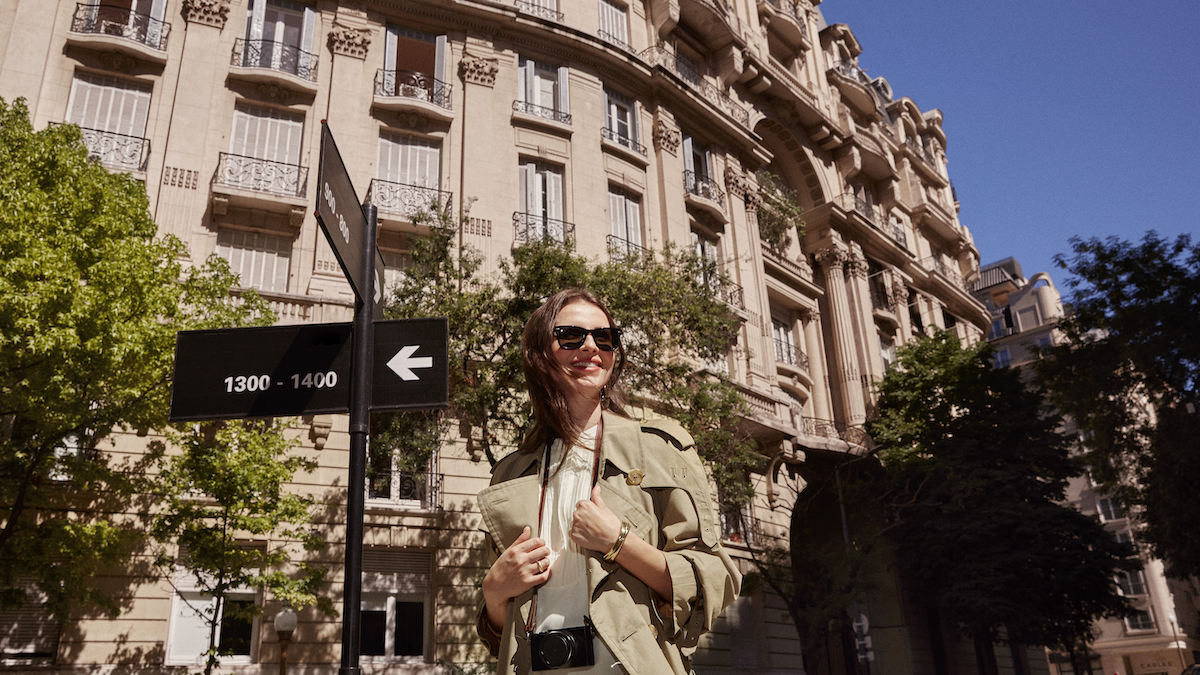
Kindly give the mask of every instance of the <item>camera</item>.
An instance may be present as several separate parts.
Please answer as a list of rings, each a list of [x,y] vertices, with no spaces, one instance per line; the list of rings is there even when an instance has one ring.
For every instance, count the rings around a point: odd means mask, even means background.
[[[532,670],[537,671],[594,666],[593,638],[594,630],[590,621],[585,619],[585,626],[566,628],[530,634],[530,642],[532,657]]]

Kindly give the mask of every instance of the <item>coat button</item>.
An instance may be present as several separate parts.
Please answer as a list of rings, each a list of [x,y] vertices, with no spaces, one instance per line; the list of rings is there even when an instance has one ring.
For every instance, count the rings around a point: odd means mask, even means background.
[[[656,627],[652,624],[648,624],[648,626],[654,638],[657,639],[658,637],[658,631]]]

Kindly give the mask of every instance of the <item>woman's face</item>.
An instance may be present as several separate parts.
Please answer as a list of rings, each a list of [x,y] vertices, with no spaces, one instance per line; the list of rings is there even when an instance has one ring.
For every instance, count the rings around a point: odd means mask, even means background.
[[[551,337],[551,346],[554,358],[563,367],[564,393],[568,399],[581,397],[589,401],[599,402],[601,389],[607,384],[613,368],[616,355],[616,351],[602,351],[597,347],[593,336],[589,335],[578,349],[563,349],[556,338]],[[577,301],[562,307],[555,320],[555,326],[573,326],[589,329],[610,327],[610,323],[604,312],[597,306],[585,301]]]

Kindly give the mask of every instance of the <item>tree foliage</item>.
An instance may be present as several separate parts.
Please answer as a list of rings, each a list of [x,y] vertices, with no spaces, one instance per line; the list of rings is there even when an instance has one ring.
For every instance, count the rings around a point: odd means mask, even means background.
[[[921,596],[934,598],[942,613],[969,636],[990,643],[1004,635],[1008,641],[1067,648],[1089,635],[1094,619],[1121,615],[1127,609],[1114,584],[1114,573],[1125,566],[1128,553],[1097,521],[1062,503],[1068,479],[1081,473],[1083,467],[1071,458],[1069,440],[1058,431],[1062,419],[1044,408],[1042,393],[1028,388],[1015,369],[992,369],[987,343],[963,348],[953,334],[943,331],[929,338],[920,338],[898,350],[898,365],[879,384],[879,419],[869,425],[894,492],[891,524],[886,534],[895,546],[897,564]]]
[[[61,125],[34,132],[23,100],[8,104],[0,99],[0,250],[0,607],[22,604],[31,581],[46,596],[49,609],[62,618],[74,603],[95,604],[114,614],[118,604],[88,583],[101,568],[124,561],[138,532],[129,525],[105,514],[127,512],[152,454],[137,460],[116,460],[100,446],[116,430],[148,430],[165,425],[175,332],[187,328],[222,327],[269,319],[269,310],[251,293],[237,307],[226,300],[237,280],[219,258],[185,271],[179,261],[186,251],[175,238],[156,239],[143,184],[126,175],[110,173],[89,159],[77,126]]]
[[[450,331],[451,413],[437,418],[444,433],[449,418],[471,431],[470,447],[493,463],[524,434],[532,419],[520,366],[519,342],[527,318],[549,296],[566,287],[586,287],[604,298],[623,334],[630,365],[626,370],[627,385],[644,403],[680,420],[696,438],[700,455],[709,462],[724,499],[741,504],[749,498],[746,473],[758,459],[752,441],[736,425],[746,411],[743,397],[723,373],[725,360],[734,352],[740,322],[721,298],[727,280],[704,275],[702,259],[677,249],[628,256],[621,261],[593,262],[580,257],[553,241],[533,241],[515,248],[511,260],[500,260],[498,273],[485,276],[480,253],[460,244],[458,225],[449,214],[435,210],[424,221],[429,233],[412,241],[412,262],[393,293],[389,314],[394,317],[448,316]],[[430,419],[407,413],[376,418],[374,447],[397,447],[410,467],[424,466],[445,434],[415,434],[415,425],[430,424]]]
[[[294,579],[282,569],[291,559],[286,545],[296,541],[311,551],[323,547],[324,539],[310,531],[312,499],[284,489],[299,470],[314,471],[318,462],[292,453],[296,442],[285,435],[288,427],[271,422],[256,422],[240,420],[218,426],[194,424],[167,437],[181,451],[163,459],[155,481],[163,507],[154,517],[148,531],[158,546],[157,563],[166,578],[174,580],[177,568],[186,569],[200,592],[210,600],[192,609],[203,618],[209,630],[205,669],[207,675],[219,664],[218,630],[222,619],[249,619],[262,609],[253,603],[236,609],[248,615],[234,617],[226,596],[229,592],[249,588],[267,591],[280,600],[295,607],[315,605],[329,615],[336,615],[330,598],[319,595],[327,569],[304,561],[296,563],[300,575]]]
[[[1058,325],[1065,337],[1064,343],[1044,351],[1036,370],[1054,405],[1073,420],[1086,439],[1082,446],[1095,477],[1131,508],[1144,527],[1141,537],[1167,565],[1169,572],[1178,576],[1200,575],[1200,550],[1191,534],[1200,529],[1200,505],[1195,498],[1200,480],[1200,448],[1197,441],[1200,371],[1200,246],[1184,234],[1169,242],[1151,231],[1137,245],[1117,238],[1072,240],[1073,256],[1056,256],[1056,264],[1073,274],[1067,281],[1074,311]]]
[[[784,256],[791,243],[791,236],[794,231],[799,241],[803,239],[805,224],[801,217],[802,209],[799,205],[794,192],[777,176],[766,169],[757,171],[756,176],[762,201],[757,214],[760,237],[772,252],[779,256]]]

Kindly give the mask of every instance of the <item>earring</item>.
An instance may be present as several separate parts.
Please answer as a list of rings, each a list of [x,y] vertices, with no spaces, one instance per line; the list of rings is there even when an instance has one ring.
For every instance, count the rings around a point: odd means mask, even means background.
[[[603,407],[607,400],[607,387],[606,385],[601,388],[600,394],[600,398],[601,406]]]

